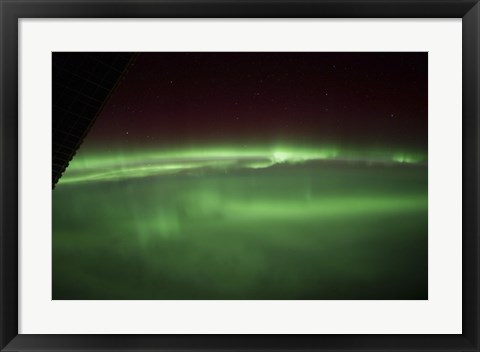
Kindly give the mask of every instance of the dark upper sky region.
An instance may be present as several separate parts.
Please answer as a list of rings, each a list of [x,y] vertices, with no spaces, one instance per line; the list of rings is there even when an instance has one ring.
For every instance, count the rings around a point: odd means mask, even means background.
[[[149,145],[159,146],[233,143],[296,142],[319,144],[333,143],[344,145],[398,146],[426,150],[428,125],[428,53],[320,53],[312,52],[290,53],[240,53],[140,53],[135,63],[107,104],[87,138],[88,144],[107,148],[119,145],[123,147]]]

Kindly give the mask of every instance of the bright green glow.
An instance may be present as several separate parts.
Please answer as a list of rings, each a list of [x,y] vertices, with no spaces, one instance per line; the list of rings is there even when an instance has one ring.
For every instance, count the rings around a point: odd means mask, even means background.
[[[394,162],[403,163],[417,163],[422,161],[422,158],[417,155],[396,154],[395,154],[392,159]]]
[[[372,164],[407,163],[421,163],[426,161],[426,156],[421,153],[404,153],[376,150],[351,150],[332,147],[308,147],[283,145],[270,147],[206,147],[165,150],[148,150],[113,153],[107,153],[81,154],[72,161],[65,174],[60,180],[60,184],[68,184],[84,182],[112,181],[131,178],[138,178],[159,175],[166,175],[184,172],[202,173],[207,169],[221,170],[226,171],[238,169],[256,169],[269,167],[279,163],[295,164],[313,161],[323,161],[358,162]]]
[[[340,197],[335,197],[307,202],[303,200],[291,201],[285,201],[277,203],[269,201],[261,202],[256,202],[252,204],[224,204],[222,207],[226,214],[240,214],[248,218],[275,219],[285,219],[292,218],[297,219],[318,217],[325,217],[329,218],[341,216],[360,215],[374,213],[393,212],[408,209],[423,209],[426,205],[426,199],[422,196],[417,197],[413,196],[407,197],[399,197],[392,205],[392,200],[388,197],[378,197],[368,198],[360,197],[356,198]]]

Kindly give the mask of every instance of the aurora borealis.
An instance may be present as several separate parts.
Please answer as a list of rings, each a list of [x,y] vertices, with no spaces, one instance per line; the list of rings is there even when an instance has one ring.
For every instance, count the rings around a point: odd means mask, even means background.
[[[421,164],[426,161],[426,157],[420,153],[407,153],[397,152],[387,153],[380,151],[342,151],[333,147],[319,148],[290,148],[285,146],[280,148],[243,148],[221,147],[192,150],[168,151],[146,151],[129,154],[92,156],[85,158],[79,157],[73,164],[68,175],[62,180],[62,184],[89,182],[100,182],[178,173],[196,173],[208,170],[221,170],[226,171],[245,168],[254,169],[265,168],[280,164],[299,164],[311,161],[333,161],[349,163],[384,164],[404,163],[415,164]]]
[[[428,204],[427,53],[141,53],[107,104],[53,192],[53,299],[428,299]]]

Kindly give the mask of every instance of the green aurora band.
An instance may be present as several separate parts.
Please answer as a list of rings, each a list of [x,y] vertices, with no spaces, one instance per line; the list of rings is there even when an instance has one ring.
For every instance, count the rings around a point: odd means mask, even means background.
[[[403,163],[418,164],[426,162],[426,154],[410,152],[388,152],[380,150],[345,150],[334,147],[305,148],[299,147],[284,146],[280,147],[259,147],[255,148],[239,147],[210,147],[161,151],[146,150],[133,152],[103,153],[94,156],[90,155],[82,155],[78,157],[71,163],[65,176],[60,179],[61,184],[108,181],[130,178],[138,178],[166,174],[208,169],[215,170],[228,170],[240,168],[249,168],[254,169],[270,167],[277,164],[296,164],[314,161],[327,161],[375,163]]]

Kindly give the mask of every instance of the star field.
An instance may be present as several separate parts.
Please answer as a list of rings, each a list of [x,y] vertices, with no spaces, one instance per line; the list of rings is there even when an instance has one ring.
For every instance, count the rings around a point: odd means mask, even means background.
[[[229,142],[263,142],[271,143],[304,141],[313,144],[333,143],[348,146],[380,146],[405,147],[425,150],[427,146],[427,53],[141,53],[123,81],[106,106],[88,137],[89,144],[111,148],[126,143],[132,146],[177,144],[181,141],[193,144],[214,144]]]

